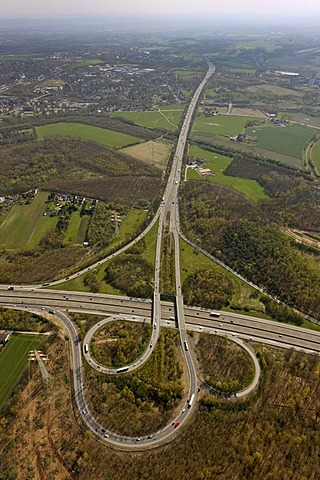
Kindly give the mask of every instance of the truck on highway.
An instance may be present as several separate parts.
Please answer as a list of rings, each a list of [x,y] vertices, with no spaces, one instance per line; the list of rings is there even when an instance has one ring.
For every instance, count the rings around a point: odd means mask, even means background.
[[[88,352],[88,344],[85,344],[84,347],[84,353],[87,354]]]
[[[123,373],[127,371],[128,371],[128,367],[123,367],[118,369],[117,368],[117,373]]]
[[[188,407],[189,409],[192,405],[194,400],[195,395],[194,392],[191,396],[191,397],[188,402]]]
[[[187,341],[184,341],[184,346],[186,351],[188,351],[189,350]]]
[[[218,318],[219,316],[220,318],[220,313],[212,311],[210,312],[210,316]]]

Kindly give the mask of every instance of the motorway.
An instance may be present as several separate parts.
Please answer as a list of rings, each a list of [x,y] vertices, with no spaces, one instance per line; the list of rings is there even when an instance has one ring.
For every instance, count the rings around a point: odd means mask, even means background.
[[[170,228],[174,236],[175,254],[176,302],[176,318],[179,329],[182,349],[189,373],[189,395],[185,406],[176,419],[174,428],[185,422],[191,414],[195,404],[193,400],[197,392],[198,384],[196,370],[190,350],[187,343],[187,337],[184,313],[183,297],[181,292],[179,246],[179,229],[178,192],[184,151],[194,112],[201,93],[208,80],[215,71],[215,66],[208,61],[208,71],[196,90],[190,103],[181,128],[167,184],[161,204],[151,223],[137,238],[116,252],[73,275],[68,276],[68,281],[92,269],[120,254],[140,240],[152,227],[159,218],[156,250],[155,267],[155,280],[152,315],[152,333],[147,351],[141,360],[140,365],[149,358],[160,335],[161,311],[160,288],[160,272],[162,237],[165,227],[167,215],[170,215]],[[109,432],[104,427],[98,426],[96,421],[89,412],[84,395],[84,386],[82,376],[82,362],[80,342],[74,326],[65,314],[48,309],[48,312],[56,316],[65,326],[71,339],[74,377],[75,399],[84,421],[90,429],[100,436],[103,432],[103,439],[108,443],[118,447],[126,446],[135,449],[138,441],[140,450],[143,443],[154,444],[153,434],[143,439],[119,437]],[[40,299],[34,295],[37,286],[27,286],[19,286],[19,293],[14,290],[8,290],[17,303],[10,304],[15,308],[30,308],[29,304],[36,308],[34,304]],[[157,432],[157,444],[169,441],[173,436],[172,426],[167,426],[161,432]],[[60,299],[64,304],[65,309],[72,302],[74,293],[68,292]],[[45,286],[51,286],[62,283],[58,281],[46,283]],[[97,295],[89,297],[89,302],[96,301]],[[39,312],[44,312],[47,307],[41,306]],[[23,293],[27,296],[28,300],[22,299]],[[88,353],[85,343],[84,354]],[[79,308],[88,309],[86,305]],[[137,368],[133,364],[130,368]],[[2,296],[0,302],[4,302]]]
[[[68,278],[72,279],[94,268],[118,255],[139,241],[159,219],[155,264],[155,284],[153,301],[126,297],[78,292],[50,290],[40,290],[35,286],[24,285],[10,289],[6,286],[0,286],[0,305],[20,309],[27,309],[41,314],[52,315],[52,320],[57,320],[67,331],[71,342],[75,400],[83,421],[86,425],[101,441],[121,450],[140,450],[152,448],[171,441],[178,433],[181,425],[187,422],[194,408],[199,385],[196,368],[188,342],[187,330],[226,335],[247,350],[255,365],[255,379],[249,388],[238,394],[239,397],[246,395],[256,387],[259,380],[260,368],[255,356],[242,340],[247,340],[265,343],[272,345],[298,349],[308,353],[320,353],[320,333],[253,317],[223,312],[213,314],[205,309],[184,306],[181,288],[180,267],[178,193],[185,147],[195,108],[203,88],[215,69],[214,65],[209,62],[208,71],[193,96],[182,125],[168,181],[161,204],[152,221],[138,237],[123,248]],[[181,345],[189,376],[188,398],[185,399],[183,407],[175,418],[176,426],[168,425],[162,430],[141,438],[120,436],[108,431],[107,426],[101,425],[90,413],[85,396],[82,357],[95,369],[105,374],[124,373],[140,367],[151,355],[160,335],[160,326],[179,329]],[[125,319],[129,320],[151,322],[153,328],[148,348],[138,361],[117,371],[103,367],[92,359],[87,346],[96,329],[110,321]],[[163,233],[169,218],[169,231],[173,234],[175,255],[175,275],[176,289],[175,302],[163,302],[160,298],[161,248]],[[82,346],[75,326],[67,315],[68,311],[101,314],[104,318],[95,327],[88,332]],[[59,280],[45,285],[50,286],[62,283]]]
[[[240,338],[261,343],[283,347],[299,349],[308,353],[320,353],[320,332],[304,328],[246,315],[221,311],[219,317],[210,316],[210,310],[196,307],[184,306],[184,313],[187,329],[191,326],[197,326],[199,331],[227,334],[232,337],[234,332]],[[84,312],[94,314],[99,314],[103,317],[115,315],[128,317],[146,318],[149,323],[152,312],[152,300],[130,298],[121,296],[52,290],[27,290],[11,291],[0,287],[0,305],[15,308],[60,309],[66,312]],[[163,325],[177,327],[175,311],[175,306],[173,302],[161,301],[161,321]]]

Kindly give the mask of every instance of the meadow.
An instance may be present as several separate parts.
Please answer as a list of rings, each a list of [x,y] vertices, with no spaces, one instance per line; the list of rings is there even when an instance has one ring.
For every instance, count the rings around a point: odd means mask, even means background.
[[[137,137],[98,127],[77,123],[57,123],[41,126],[36,128],[38,138],[41,140],[45,138],[57,136],[68,136],[98,143],[111,148],[119,148],[128,145],[140,142],[142,140]]]
[[[149,141],[121,149],[121,153],[122,152],[144,162],[157,167],[161,169],[161,170],[165,170],[169,155],[172,147],[171,143],[164,141]]]
[[[257,127],[251,127],[246,129],[246,134],[253,137],[256,137],[257,141],[254,145],[257,147],[300,159],[302,159],[303,151],[308,141],[316,133],[316,130],[300,125],[294,125],[290,124],[285,127],[277,127],[268,124],[268,125]]]
[[[229,136],[238,134],[243,132],[248,121],[261,121],[261,118],[257,117],[245,116],[239,116],[227,115],[219,114],[221,115],[207,117],[202,115],[197,117],[192,130],[192,134],[195,134],[206,137],[219,136]]]
[[[254,202],[267,197],[267,195],[262,187],[258,182],[254,180],[224,175],[224,171],[232,161],[232,158],[228,157],[193,146],[189,150],[189,157],[192,157],[204,159],[206,162],[205,168],[209,168],[215,175],[207,177],[202,177],[193,169],[188,169],[187,178],[193,180],[200,180],[205,178],[209,181],[238,191]]]
[[[173,131],[177,128],[183,112],[184,106],[176,105],[171,106],[161,107],[161,109],[153,111],[139,112],[124,111],[120,112],[116,112],[110,113],[110,117],[115,118],[122,118],[130,121],[138,125],[151,128],[162,129],[166,130]]]
[[[46,202],[48,198],[48,192],[38,192],[30,205],[14,205],[8,213],[0,228],[0,244],[8,246],[10,248],[21,248],[29,246],[32,247],[36,246],[47,232],[55,226],[53,221],[49,218],[43,217]]]
[[[13,335],[9,340],[7,344],[0,353],[0,408],[10,397],[16,384],[18,383],[27,364],[28,355],[29,351],[40,346],[44,338],[39,335],[31,335],[21,334],[19,335]]]
[[[88,225],[89,224],[90,216],[88,215],[80,216],[80,210],[77,210],[71,214],[71,215],[66,233],[66,237],[74,244],[82,244],[85,239],[86,234]]]

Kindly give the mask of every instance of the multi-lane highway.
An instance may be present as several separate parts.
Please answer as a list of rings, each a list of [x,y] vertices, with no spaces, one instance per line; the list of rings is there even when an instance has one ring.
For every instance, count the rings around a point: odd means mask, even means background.
[[[209,331],[227,334],[232,337],[234,333],[241,338],[263,343],[291,348],[301,349],[308,353],[316,352],[320,354],[320,332],[260,318],[229,312],[220,312],[220,316],[212,316],[210,310],[196,307],[184,306],[184,313],[187,329],[192,326],[196,326],[198,331]],[[150,322],[153,301],[149,300],[110,295],[52,290],[28,290],[10,291],[0,287],[0,305],[15,308],[33,308],[60,309],[64,311],[83,312],[98,314],[104,317],[114,315],[130,317],[145,318]],[[173,302],[161,301],[161,324],[168,326],[176,326],[175,306]]]
[[[134,240],[129,244],[102,260],[73,275],[68,276],[68,280],[94,268],[120,254],[142,238],[152,227],[159,218],[156,250],[155,267],[155,282],[152,315],[152,333],[148,349],[141,361],[140,365],[150,356],[160,334],[161,312],[160,289],[160,270],[162,238],[167,216],[170,215],[170,225],[174,237],[175,253],[176,301],[176,318],[179,329],[182,348],[188,369],[189,375],[189,396],[186,400],[186,407],[182,409],[175,423],[175,427],[185,422],[191,413],[197,388],[197,375],[192,356],[188,346],[180,277],[179,240],[178,225],[179,221],[178,206],[178,190],[181,174],[182,161],[186,142],[195,109],[201,93],[206,83],[215,70],[214,65],[208,62],[208,71],[194,94],[185,116],[177,144],[168,181],[160,207],[149,226]],[[104,428],[100,428],[95,420],[89,412],[84,398],[82,373],[81,352],[79,341],[75,328],[70,320],[62,313],[58,311],[57,315],[60,321],[65,324],[72,342],[74,378],[74,386],[76,394],[76,401],[83,419],[89,427],[99,435],[103,434],[104,441],[120,446],[125,443],[133,449],[136,445],[135,441],[139,441],[139,449],[144,442],[150,443],[152,435],[145,439],[119,438]],[[21,308],[23,303],[25,308],[29,308],[22,297],[23,292],[27,295],[29,304],[37,304],[39,298],[34,295],[34,287],[30,289],[26,286],[21,286],[19,290],[20,296],[13,290],[9,290],[17,303],[13,303],[14,308]],[[167,426],[161,432],[157,432],[157,442],[168,441],[173,435],[171,426]],[[73,293],[65,293],[62,298],[56,300],[63,301],[65,309],[74,300]],[[84,355],[88,353],[88,347],[85,342],[84,349]],[[62,282],[58,281],[45,284],[51,286]],[[90,296],[88,302],[93,302],[93,296]],[[85,310],[88,306],[79,305]],[[49,313],[56,315],[52,309]],[[41,312],[46,308],[41,306]],[[136,368],[133,364],[130,368]]]
[[[320,333],[304,329],[252,317],[223,312],[213,312],[203,309],[184,306],[181,288],[180,268],[178,192],[181,174],[184,151],[195,108],[203,88],[215,69],[214,65],[209,63],[208,71],[196,91],[185,116],[178,141],[168,181],[161,204],[149,226],[132,242],[104,259],[69,277],[71,279],[111,259],[124,251],[142,238],[159,219],[155,264],[155,284],[153,301],[108,295],[52,290],[40,290],[35,286],[21,286],[12,290],[0,285],[0,305],[50,314],[66,328],[71,341],[75,399],[81,416],[87,427],[103,441],[117,448],[139,450],[156,446],[169,441],[177,434],[177,426],[185,423],[192,412],[198,391],[198,382],[196,370],[188,340],[187,329],[192,330],[227,335],[248,351],[254,361],[256,373],[253,384],[238,396],[246,395],[257,385],[260,371],[258,362],[251,350],[243,343],[242,339],[266,343],[273,345],[300,349],[307,352],[320,353]],[[181,345],[187,367],[189,378],[188,397],[177,416],[173,425],[169,425],[160,431],[142,438],[132,438],[117,435],[109,431],[106,425],[101,425],[90,413],[84,392],[82,354],[91,366],[106,374],[121,374],[138,368],[150,357],[160,334],[160,326],[179,329]],[[100,366],[90,355],[89,344],[93,334],[107,322],[124,318],[133,321],[146,321],[152,323],[152,333],[148,347],[143,355],[135,362],[116,371]],[[176,291],[175,302],[163,302],[160,298],[161,253],[162,237],[167,221],[169,225],[169,231],[173,234],[175,255],[175,273]],[[106,316],[89,332],[81,345],[75,326],[66,314],[68,311],[96,313]],[[46,285],[57,285],[61,280]]]

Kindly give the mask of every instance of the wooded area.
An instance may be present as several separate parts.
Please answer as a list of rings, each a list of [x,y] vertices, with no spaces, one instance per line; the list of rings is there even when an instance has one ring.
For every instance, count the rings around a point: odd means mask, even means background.
[[[210,253],[216,256],[253,282],[284,301],[316,316],[320,317],[320,274],[318,266],[289,239],[272,220],[265,208],[253,206],[248,200],[236,193],[205,182],[190,182],[182,189],[181,202],[181,210],[182,223],[185,234],[193,241],[199,244]],[[319,255],[315,250],[314,254],[317,259]]]

